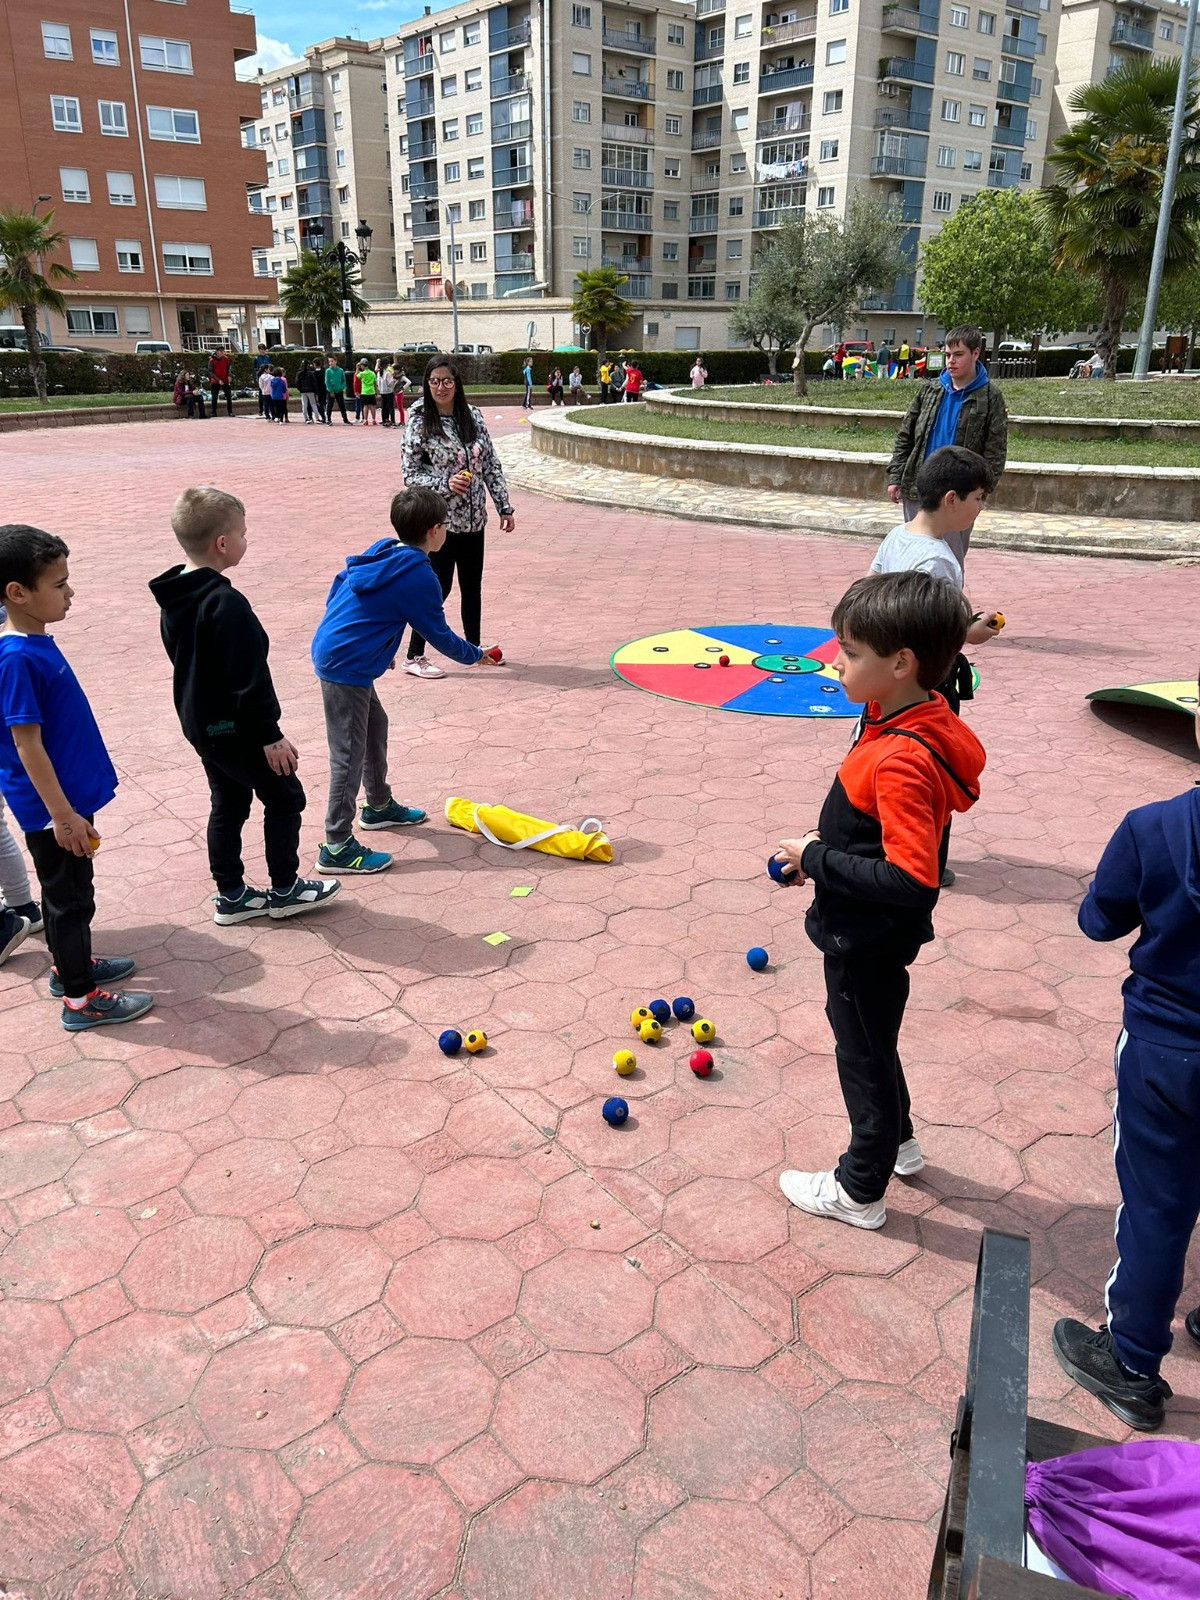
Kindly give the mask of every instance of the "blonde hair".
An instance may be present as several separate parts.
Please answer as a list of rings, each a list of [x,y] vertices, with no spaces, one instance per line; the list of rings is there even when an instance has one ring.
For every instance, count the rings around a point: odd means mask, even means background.
[[[194,558],[204,555],[216,538],[227,531],[231,522],[246,511],[243,502],[232,494],[212,486],[191,486],[182,492],[172,508],[171,524],[177,540],[188,555]]]

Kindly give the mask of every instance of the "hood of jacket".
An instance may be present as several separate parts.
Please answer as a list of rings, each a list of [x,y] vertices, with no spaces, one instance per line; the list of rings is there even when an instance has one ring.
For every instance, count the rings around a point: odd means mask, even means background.
[[[982,388],[989,382],[989,376],[985,367],[977,358],[975,374],[969,383],[960,389],[955,389],[948,370],[943,369],[939,381],[944,392],[951,395],[960,400]]]
[[[361,554],[348,557],[344,571],[344,581],[368,614],[376,604],[383,606],[385,590],[429,561],[425,551],[390,537],[378,541]]]
[[[1200,786],[1185,796],[1187,803],[1164,808],[1163,823],[1165,842],[1174,868],[1194,909],[1200,915]]]
[[[876,703],[869,703],[859,747],[877,743],[876,759],[881,762],[911,746],[915,738],[935,755],[935,768],[949,810],[965,813],[978,799],[980,778],[986,762],[986,754],[980,741],[962,719],[953,713],[943,695],[933,692],[929,700],[908,707],[885,718]]]
[[[149,587],[161,609],[164,641],[170,646],[179,638],[181,633],[194,625],[195,614],[200,605],[217,591],[233,587],[224,575],[210,568],[201,568],[190,572],[180,563],[150,581]]]

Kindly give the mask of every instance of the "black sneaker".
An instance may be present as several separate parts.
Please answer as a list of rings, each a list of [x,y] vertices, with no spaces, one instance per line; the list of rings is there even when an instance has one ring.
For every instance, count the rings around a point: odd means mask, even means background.
[[[1172,1389],[1162,1377],[1144,1378],[1128,1374],[1117,1359],[1111,1334],[1105,1326],[1096,1331],[1075,1319],[1061,1319],[1055,1325],[1052,1338],[1055,1355],[1064,1371],[1132,1429],[1145,1432],[1155,1432],[1164,1422],[1165,1400],[1172,1397]]]
[[[153,1006],[153,996],[149,993],[133,991],[123,992],[109,992],[98,989],[89,996],[85,1007],[76,1010],[64,1004],[61,1019],[62,1027],[68,1031],[81,1031],[105,1025],[113,1025],[131,1021],[145,1014]]]
[[[270,896],[267,891],[245,886],[239,896],[214,895],[212,899],[215,908],[214,923],[224,926],[236,924],[269,915]]]
[[[948,888],[953,886],[956,882],[956,873],[948,866],[943,869],[940,880],[940,888]]]
[[[341,884],[337,879],[320,880],[298,878],[290,890],[286,891],[271,890],[268,916],[273,919],[285,918],[308,912],[328,902],[340,892]]]
[[[1185,1322],[1185,1329],[1188,1334],[1196,1343],[1200,1344],[1200,1306],[1186,1315]]]
[[[41,908],[38,902],[31,901],[22,905],[13,906],[11,909],[19,916],[25,917],[30,923],[30,934],[41,933],[44,929],[44,921]]]
[[[107,983],[120,981],[132,976],[136,971],[136,963],[132,957],[118,957],[116,958],[93,958],[91,965],[93,982],[98,988]],[[56,968],[52,967],[49,978],[49,991],[54,998],[62,998],[65,992],[63,984]]]
[[[5,906],[0,912],[0,966],[22,944],[31,931],[31,924],[28,918]]]

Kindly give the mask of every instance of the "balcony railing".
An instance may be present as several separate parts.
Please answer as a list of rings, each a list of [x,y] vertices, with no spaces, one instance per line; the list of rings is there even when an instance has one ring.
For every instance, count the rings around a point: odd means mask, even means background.
[[[893,155],[877,155],[871,160],[870,173],[872,177],[908,178],[925,176],[927,161],[925,157]]]
[[[440,222],[434,221],[414,222],[412,226],[412,239],[417,240],[440,237]]]
[[[489,39],[489,49],[492,53],[496,53],[529,43],[531,38],[531,26],[529,20],[525,21]]]
[[[525,92],[530,88],[530,81],[526,73],[517,73],[491,80],[491,95],[493,100]]]
[[[693,107],[719,103],[723,96],[723,86],[718,83],[695,88],[693,94]]]
[[[879,80],[883,82],[894,80],[910,83],[932,84],[934,80],[934,68],[932,63],[919,62],[912,58],[900,56],[893,56],[880,59],[879,70]]]
[[[1006,147],[1023,147],[1025,143],[1025,129],[997,126],[992,130],[992,140],[993,144]]]
[[[812,64],[802,64],[794,67],[761,72],[759,82],[759,94],[769,94],[796,87],[812,86],[814,71]]]
[[[1001,78],[997,84],[997,100],[1002,101],[1023,104],[1027,104],[1031,101],[1032,88],[1031,84],[1022,84]]]
[[[798,220],[803,218],[807,209],[803,206],[789,206],[762,210],[756,210],[753,214],[753,228],[758,229],[768,229],[780,226],[784,221],[793,218]]]
[[[859,309],[864,312],[911,312],[913,308],[913,299],[911,294],[873,295],[860,301]]]
[[[881,26],[883,31],[913,36],[919,35],[922,31],[921,25],[922,19],[919,10],[900,4],[887,5],[883,8]]]
[[[1027,13],[1040,15],[1042,8],[1039,0],[1005,0],[1006,8],[1010,11]],[[1143,0],[1116,0],[1116,4],[1130,3],[1141,4]],[[1149,8],[1158,9],[1152,5],[1152,0],[1145,0]]]
[[[405,289],[405,298],[410,301],[428,302],[433,301],[440,301],[445,299],[445,282],[440,276],[435,278],[419,279]]]
[[[532,272],[534,264],[534,258],[532,252],[523,252],[508,256],[498,256],[495,260],[494,265],[496,273],[519,273]]]
[[[930,116],[928,112],[916,111],[911,108],[895,108],[876,110],[874,125],[877,129],[891,129],[928,132],[930,128]]]
[[[1151,30],[1136,26],[1122,19],[1118,19],[1113,26],[1110,35],[1110,42],[1115,45],[1138,50],[1150,52],[1154,50],[1154,35]]]
[[[311,107],[324,105],[323,92],[320,88],[311,88],[298,93],[289,89],[288,94],[288,102],[291,112],[298,112]]]
[[[687,283],[687,299],[692,300],[706,300],[715,299],[715,292],[716,280],[714,267],[713,276],[709,274],[689,276]]]
[[[522,273],[494,279],[493,290],[494,296],[498,299],[515,290],[531,288],[535,280],[532,273]]]
[[[529,139],[532,133],[532,121],[528,119],[516,121],[509,121],[493,125],[491,135],[492,145],[510,144],[522,142]]]
[[[520,165],[515,167],[503,168],[495,168],[493,175],[493,188],[507,188],[527,185],[532,182],[532,165]]]
[[[789,138],[808,129],[811,123],[811,115],[806,109],[801,115],[789,117],[786,121],[774,120],[758,121],[756,128],[756,136],[760,142],[765,139],[784,139]]]
[[[697,0],[696,12],[698,17],[706,16],[725,12],[726,0]]]
[[[410,183],[409,196],[412,200],[423,200],[436,199],[439,193],[437,179],[415,183]]]
[[[1001,50],[1003,55],[1025,59],[1033,60],[1037,53],[1037,39],[1028,39],[1010,35],[1004,35],[1001,39]]]
[[[629,257],[604,253],[601,258],[601,265],[615,268],[620,272],[630,275],[648,273],[652,267],[652,258],[647,256]]]
[[[647,298],[652,294],[650,274],[639,275],[630,275],[626,284],[622,286],[623,292],[633,298]]]
[[[435,156],[437,151],[436,138],[414,142],[410,141],[406,151],[408,162],[412,163]]]
[[[648,206],[645,210],[637,211],[622,209],[609,209],[601,211],[601,227],[606,230],[627,233],[639,234],[649,231],[652,223],[652,212]]]
[[[604,95],[648,101],[653,98],[653,86],[647,81],[616,77],[605,74],[602,79],[602,91]]]
[[[602,25],[602,42],[605,47],[628,53],[651,55],[656,54],[656,44],[655,40],[628,29],[615,29]]]
[[[623,167],[603,167],[601,173],[603,185],[621,188],[649,189],[653,187],[653,175],[650,171]]]
[[[411,121],[433,116],[435,106],[435,102],[432,96],[426,97],[406,97],[404,108],[404,114],[407,120]]]
[[[722,142],[722,130],[718,128],[714,130],[692,133],[691,147],[693,151],[700,151],[708,149],[718,148]]]
[[[654,128],[615,125],[604,123],[601,128],[602,140],[607,143],[650,145],[654,143]]]
[[[720,174],[706,173],[692,175],[690,182],[690,193],[716,193],[720,185]]]
[[[524,231],[532,227],[534,219],[533,203],[527,200],[510,201],[507,205],[497,206],[495,216],[496,224],[504,231]]]
[[[715,208],[701,208],[692,211],[689,215],[689,233],[694,234],[710,233],[717,232],[719,227],[719,211]]]
[[[988,175],[988,187],[994,189],[1016,188],[1020,183],[1019,174],[1006,171],[990,171]]]
[[[707,41],[696,46],[694,56],[695,61],[702,62],[719,58],[723,58],[725,51],[725,41],[723,33],[718,42]]]
[[[791,23],[768,27],[761,29],[764,49],[798,40],[815,36],[817,23],[816,13],[809,16],[802,17]]]
[[[297,193],[297,216],[303,219],[331,214],[332,210],[330,187],[324,184],[315,184],[307,187],[306,191]]]
[[[432,50],[405,57],[405,80],[434,74],[435,70],[435,59]]]

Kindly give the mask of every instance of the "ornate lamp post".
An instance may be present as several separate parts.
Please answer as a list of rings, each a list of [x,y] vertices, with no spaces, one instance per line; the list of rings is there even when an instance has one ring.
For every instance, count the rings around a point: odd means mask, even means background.
[[[353,358],[349,272],[350,267],[364,265],[370,252],[373,229],[361,218],[354,233],[359,248],[356,254],[341,238],[325,255],[337,260],[340,274],[343,320],[343,350],[347,370],[352,370]],[[325,229],[317,218],[306,228],[306,237],[319,257]]]

